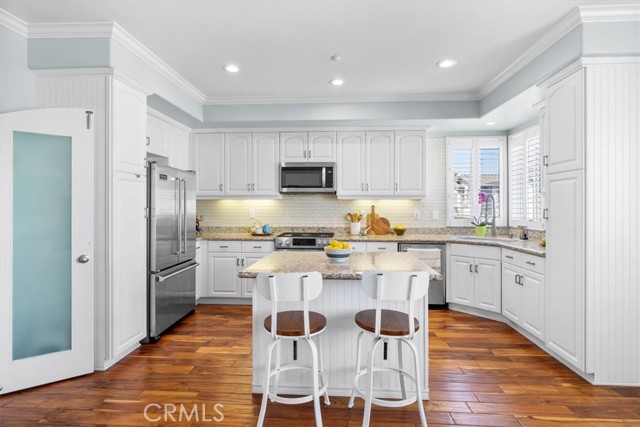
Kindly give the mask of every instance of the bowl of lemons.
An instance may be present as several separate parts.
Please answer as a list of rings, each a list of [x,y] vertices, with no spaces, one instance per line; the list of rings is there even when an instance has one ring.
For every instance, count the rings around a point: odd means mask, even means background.
[[[351,245],[347,242],[340,242],[336,240],[332,240],[329,245],[324,247],[325,254],[327,255],[332,262],[341,263],[346,262],[348,258],[352,251]]]
[[[396,235],[401,236],[406,232],[407,228],[407,226],[405,225],[394,225],[393,229],[396,234]]]

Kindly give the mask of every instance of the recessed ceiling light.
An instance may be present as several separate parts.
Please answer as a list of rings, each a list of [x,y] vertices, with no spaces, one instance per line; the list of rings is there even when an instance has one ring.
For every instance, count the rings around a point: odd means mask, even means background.
[[[489,121],[491,122],[486,122],[486,125],[491,126],[496,124],[496,122],[494,121]]]
[[[240,70],[238,66],[233,64],[227,64],[223,66],[223,70],[228,72],[231,73],[236,73]]]
[[[334,55],[330,57],[330,60],[333,61],[340,61],[341,59],[342,58],[338,55]]]
[[[455,66],[457,63],[458,62],[454,59],[445,59],[438,61],[436,64],[437,67],[442,68],[449,68]]]
[[[332,85],[336,86],[340,86],[344,84],[344,81],[342,79],[338,78],[335,78],[331,80],[328,82]]]

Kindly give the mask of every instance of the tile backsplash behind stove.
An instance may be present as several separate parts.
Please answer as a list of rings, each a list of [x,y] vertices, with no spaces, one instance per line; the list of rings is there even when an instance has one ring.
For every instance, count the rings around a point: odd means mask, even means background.
[[[376,211],[379,215],[387,218],[392,224],[404,224],[410,227],[442,227],[446,226],[445,203],[446,192],[445,179],[445,138],[432,138],[427,140],[427,197],[419,200],[338,200],[335,195],[316,194],[312,195],[286,195],[277,200],[259,200],[255,199],[235,200],[197,200],[197,214],[205,217],[202,226],[228,227],[252,225],[255,219],[249,219],[249,210],[255,210],[255,218],[267,223],[274,227],[298,227],[305,226],[328,227],[344,227],[348,225],[345,216],[347,212],[358,212],[362,210],[369,214],[372,203],[376,205]],[[420,220],[414,220],[414,211],[420,211]],[[433,219],[433,210],[438,211],[439,219]]]

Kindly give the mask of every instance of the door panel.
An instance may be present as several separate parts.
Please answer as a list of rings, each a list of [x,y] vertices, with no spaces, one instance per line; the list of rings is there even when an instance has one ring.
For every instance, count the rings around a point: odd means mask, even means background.
[[[336,150],[336,132],[310,132],[308,136],[308,148],[309,152],[308,154],[311,160],[315,162],[335,162],[337,157]]]
[[[150,167],[150,189],[149,194],[151,207],[150,216],[150,242],[156,244],[150,248],[151,261],[150,270],[157,272],[175,265],[179,262],[178,230],[179,226],[178,209],[178,194],[180,182],[179,171],[173,168],[152,163]],[[119,203],[116,199],[113,203]]]
[[[304,162],[308,161],[307,156],[307,132],[284,132],[280,134],[280,162]]]
[[[473,306],[474,302],[474,274],[472,270],[473,264],[473,259],[471,258],[456,256],[451,256],[451,288],[452,294],[450,302],[464,305]]]
[[[365,132],[339,132],[337,136],[338,142],[338,158],[337,167],[338,171],[336,179],[338,184],[337,191],[337,196],[364,195],[365,171]]]
[[[477,269],[475,281],[475,306],[479,308],[501,313],[501,261],[481,259],[475,259],[476,266],[473,270]]]
[[[237,276],[241,254],[237,253],[210,253],[208,256],[208,266],[209,272],[208,276],[210,281],[209,286],[209,296],[226,296],[235,297],[240,296],[241,291],[238,287],[239,279]]]
[[[522,295],[522,285],[516,283],[516,277],[520,272],[520,270],[506,263],[502,263],[502,314],[509,319],[516,323],[520,322],[521,305]]]
[[[279,146],[279,133],[259,133],[253,134],[253,169],[254,183],[255,187],[251,187],[254,195],[278,195],[279,193]]]
[[[94,192],[93,157],[94,138],[92,129],[87,129],[87,115],[84,109],[42,109],[0,115],[0,233],[0,337],[0,394],[6,393],[93,372],[94,331],[93,196]]]
[[[545,276],[537,273],[525,271],[523,279],[524,286],[523,287],[522,322],[522,326],[528,331],[538,338],[544,341],[545,332],[544,323],[545,317],[544,301],[545,293]]]
[[[252,147],[252,136],[249,132],[239,134],[225,134],[225,165],[230,166],[225,169],[225,181],[226,195],[246,195],[250,194],[250,185],[252,177],[251,165]]]
[[[394,195],[394,132],[366,132],[366,177],[367,193],[373,196]]]
[[[426,196],[426,151],[425,134],[421,131],[396,131],[395,134],[395,195],[412,196]]]
[[[196,248],[196,232],[195,228],[196,208],[196,192],[195,194],[196,178],[195,173],[186,171],[182,171],[180,174],[181,179],[183,179],[183,227],[183,234],[182,238],[183,252],[178,259],[180,263],[195,258]]]

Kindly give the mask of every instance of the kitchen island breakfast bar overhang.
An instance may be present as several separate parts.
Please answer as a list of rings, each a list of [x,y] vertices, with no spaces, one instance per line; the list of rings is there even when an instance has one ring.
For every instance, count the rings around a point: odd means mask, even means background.
[[[375,308],[375,301],[367,297],[362,290],[360,283],[362,272],[367,270],[394,271],[428,271],[431,280],[440,279],[440,274],[409,253],[353,253],[344,264],[331,262],[323,252],[313,251],[275,251],[238,274],[239,278],[250,281],[250,289],[255,289],[255,279],[258,273],[287,273],[319,271],[323,278],[323,290],[321,296],[309,303],[309,309],[323,314],[327,319],[327,328],[321,335],[325,371],[328,381],[329,396],[350,396],[356,367],[356,344],[359,330],[354,321],[355,314],[361,310]],[[264,319],[271,314],[271,303],[253,291],[252,309],[253,321],[253,370],[252,393],[262,393],[265,370],[266,351],[271,337],[265,332],[263,326]],[[426,297],[416,301],[415,314],[420,323],[420,329],[413,340],[419,352],[423,400],[429,400],[428,375],[428,305]],[[280,374],[279,394],[306,395],[311,391],[311,376],[308,372],[291,371]],[[384,398],[401,398],[400,382],[397,375],[386,372],[381,372],[374,375],[374,396]],[[296,363],[311,366],[310,350],[303,343],[294,346],[293,342],[284,342],[282,349],[282,364]],[[396,345],[384,346],[387,352],[377,351],[375,365],[396,368],[398,361]],[[386,302],[383,308],[408,312],[408,304],[403,302]],[[295,305],[283,303],[278,306],[278,311],[297,309]],[[409,352],[404,352],[404,367],[413,366]],[[366,335],[363,349],[368,348],[371,338]],[[414,391],[413,384],[407,383],[407,390]]]

